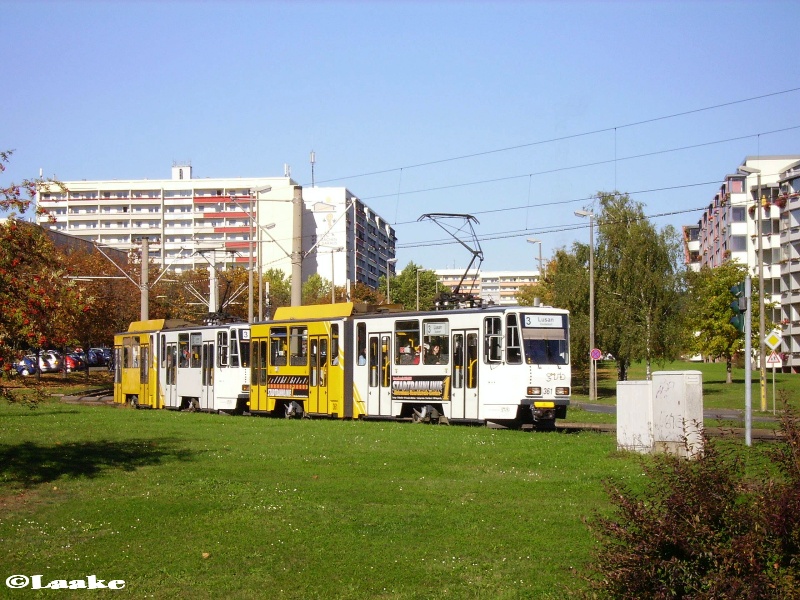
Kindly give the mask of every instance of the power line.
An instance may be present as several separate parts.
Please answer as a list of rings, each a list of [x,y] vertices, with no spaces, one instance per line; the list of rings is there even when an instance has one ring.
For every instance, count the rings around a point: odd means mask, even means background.
[[[489,241],[497,239],[503,239],[523,237],[531,235],[543,235],[551,233],[559,233],[577,230],[588,229],[590,225],[581,223],[573,225],[558,225],[550,227],[506,232],[499,232],[477,236],[480,241]],[[695,212],[699,212],[704,210],[708,207],[704,207],[657,213],[650,215],[645,215],[635,220],[640,220],[653,219]],[[457,243],[449,239],[440,239],[422,243],[406,244],[397,245],[398,248],[425,247],[453,245]]]
[[[428,166],[483,156],[562,141],[614,131],[619,129],[628,128],[722,108],[800,91],[800,87],[793,88],[713,105],[696,109],[678,112],[620,125],[573,134],[490,150],[441,159],[418,163],[410,165],[380,170],[359,174],[324,180],[316,183],[327,183],[390,173],[403,170]]]
[[[566,171],[655,156],[737,141],[750,138],[779,133],[796,129],[800,129],[800,124],[780,129],[734,137],[725,139],[660,150],[617,158],[604,160],[557,168],[536,172],[482,180],[414,190],[365,197],[361,200],[372,200],[390,197],[449,189],[507,181],[529,177],[556,173]]]
[[[587,201],[587,197],[582,197],[565,200],[557,200],[504,208],[489,209],[482,211],[474,211],[470,214],[478,215],[531,209],[556,205],[562,205]],[[626,192],[628,195],[651,193],[711,185],[715,185],[720,184],[718,180],[688,184]],[[416,220],[396,223],[395,226],[416,224],[420,222]]]

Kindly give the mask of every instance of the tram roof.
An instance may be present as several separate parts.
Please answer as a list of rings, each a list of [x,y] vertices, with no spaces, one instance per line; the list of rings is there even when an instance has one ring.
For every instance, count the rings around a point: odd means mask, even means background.
[[[283,307],[277,308],[274,316],[274,320],[291,320],[324,319],[350,316],[360,311],[355,308],[356,304],[352,302],[343,302],[345,303],[311,305],[305,306]]]
[[[131,322],[128,329],[128,332],[152,331],[156,330],[195,326],[197,324],[181,319],[150,319],[148,320]]]

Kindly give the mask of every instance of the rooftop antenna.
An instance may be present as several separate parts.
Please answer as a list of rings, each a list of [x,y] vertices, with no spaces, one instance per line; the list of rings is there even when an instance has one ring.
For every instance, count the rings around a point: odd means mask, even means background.
[[[311,172],[311,184],[312,188],[315,187],[315,179],[314,175],[315,161],[315,152],[312,150],[310,154]]]
[[[289,178],[291,175],[291,169],[288,163],[284,163],[284,177]]]

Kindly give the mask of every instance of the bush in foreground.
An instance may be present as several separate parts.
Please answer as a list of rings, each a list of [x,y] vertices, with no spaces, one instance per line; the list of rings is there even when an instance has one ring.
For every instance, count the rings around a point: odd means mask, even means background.
[[[642,490],[636,491],[629,485],[608,482],[606,486],[614,511],[612,517],[597,517],[591,525],[599,543],[589,577],[590,585],[585,597],[623,599],[800,599],[800,567],[798,553],[800,549],[800,423],[797,416],[785,406],[782,428],[784,437],[769,454],[758,477],[746,476],[742,451],[722,441],[705,440],[705,454],[694,461],[663,454],[644,461],[646,481]]]

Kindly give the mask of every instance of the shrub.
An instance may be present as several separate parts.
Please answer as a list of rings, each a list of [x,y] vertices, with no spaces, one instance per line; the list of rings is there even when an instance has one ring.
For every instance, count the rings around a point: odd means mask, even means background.
[[[590,525],[599,543],[588,577],[590,585],[585,597],[624,599],[717,599],[721,598],[766,599],[800,598],[800,566],[797,559],[800,546],[800,422],[784,402],[782,428],[784,436],[763,466],[763,477],[746,478],[741,448],[706,438],[704,454],[692,461],[665,454],[642,458],[646,482],[640,490],[619,482],[606,482],[606,488],[614,510],[611,517],[597,516]]]

